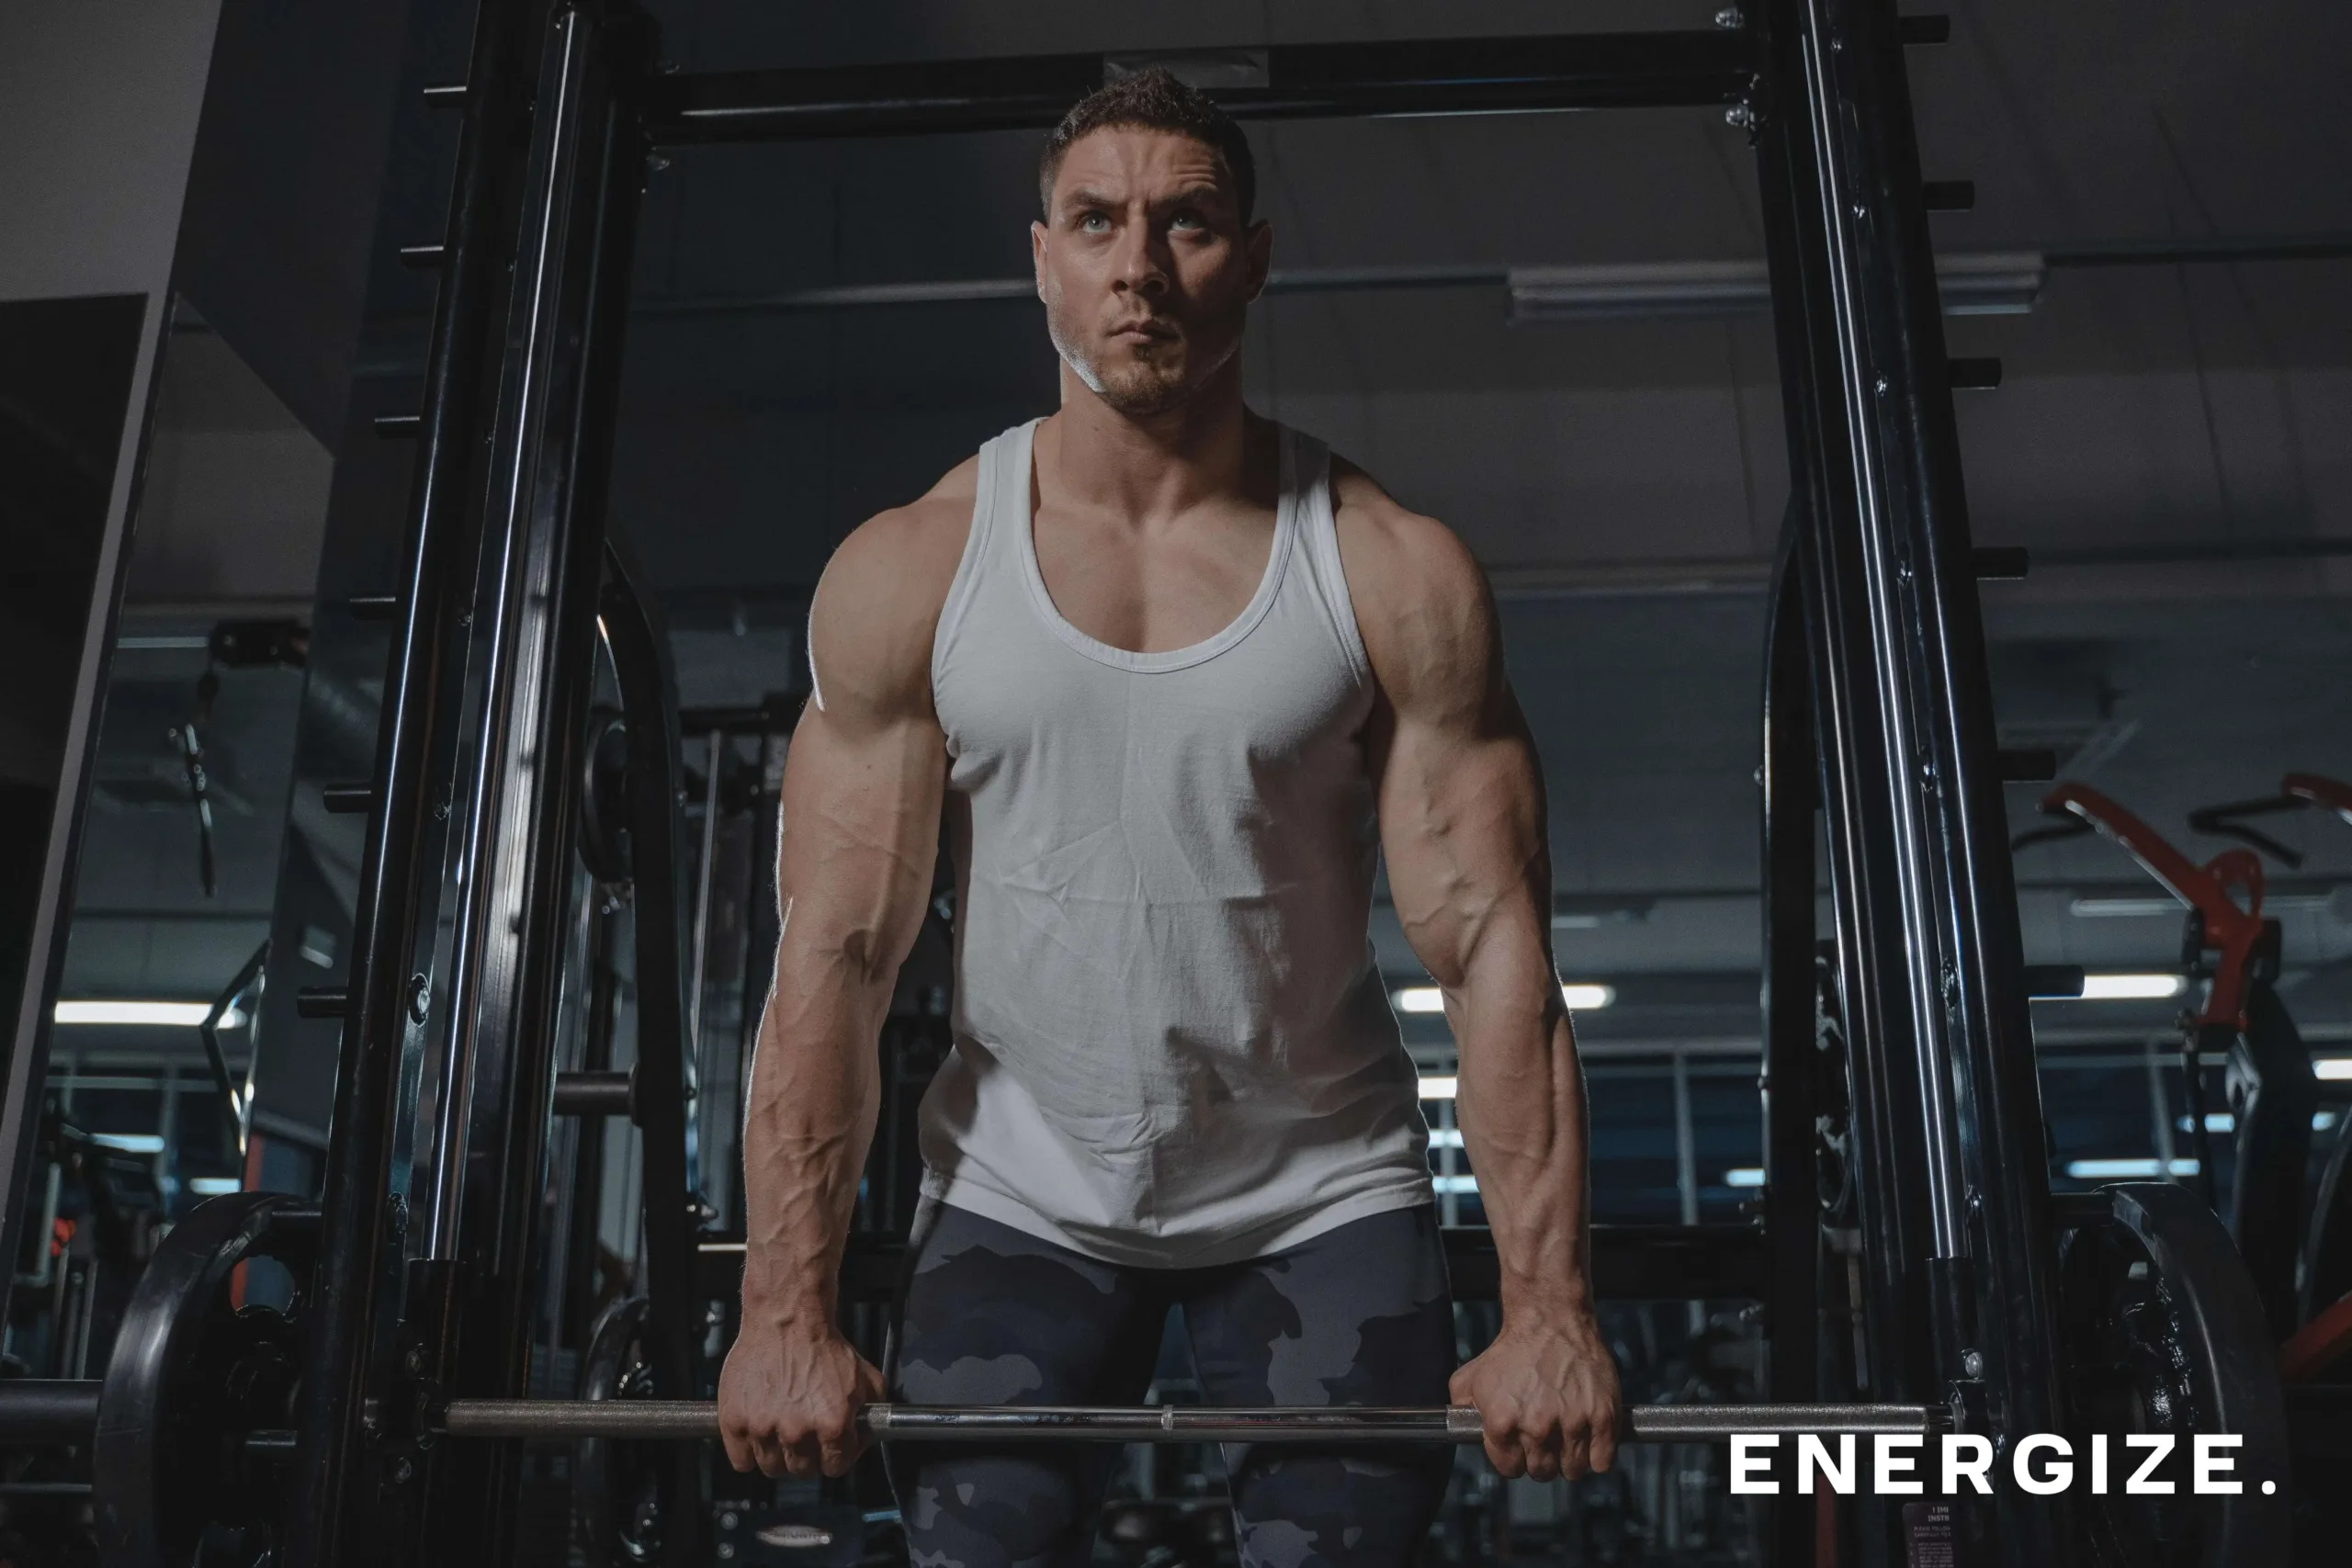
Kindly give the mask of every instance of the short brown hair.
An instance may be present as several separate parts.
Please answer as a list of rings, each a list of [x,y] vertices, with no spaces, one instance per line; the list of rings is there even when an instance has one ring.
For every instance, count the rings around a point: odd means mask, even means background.
[[[1153,67],[1114,78],[1076,103],[1046,139],[1039,159],[1040,208],[1050,217],[1051,190],[1059,167],[1069,147],[1083,135],[1103,128],[1138,128],[1185,136],[1205,144],[1219,155],[1235,187],[1243,223],[1251,221],[1255,194],[1255,166],[1250,145],[1238,124],[1207,95],[1180,80],[1165,67]]]

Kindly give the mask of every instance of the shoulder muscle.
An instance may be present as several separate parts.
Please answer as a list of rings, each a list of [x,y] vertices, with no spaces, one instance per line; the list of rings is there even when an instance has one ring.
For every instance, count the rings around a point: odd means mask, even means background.
[[[1498,625],[1487,582],[1466,547],[1446,525],[1401,506],[1357,467],[1335,457],[1332,474],[1335,515],[1342,560],[1366,653],[1384,694],[1400,715],[1473,717],[1500,693],[1501,675]]]
[[[820,578],[811,606],[808,633],[815,706],[832,723],[851,728],[931,715],[930,668],[933,641],[947,592],[958,568],[970,525],[978,464],[975,457],[950,472],[916,502],[876,514],[852,532],[835,552]]]

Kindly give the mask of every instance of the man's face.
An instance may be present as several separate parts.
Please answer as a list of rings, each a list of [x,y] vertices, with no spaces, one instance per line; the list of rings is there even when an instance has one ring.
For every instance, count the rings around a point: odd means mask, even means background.
[[[1180,405],[1231,359],[1240,343],[1248,305],[1264,283],[1271,236],[1263,222],[1245,229],[1224,163],[1209,146],[1188,136],[1136,128],[1107,127],[1084,135],[1069,147],[1054,180],[1048,219],[1033,226],[1033,255],[1052,342],[1075,374],[1111,407],[1129,415],[1158,413]]]

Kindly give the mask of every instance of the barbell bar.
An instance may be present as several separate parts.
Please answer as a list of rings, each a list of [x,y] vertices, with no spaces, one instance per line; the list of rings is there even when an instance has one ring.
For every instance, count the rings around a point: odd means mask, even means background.
[[[1128,1442],[1478,1441],[1483,1434],[1480,1414],[1472,1407],[967,1406],[879,1403],[862,1407],[858,1423],[869,1437],[941,1441],[1086,1440]],[[606,1438],[644,1441],[716,1439],[719,1435],[717,1405],[709,1401],[462,1399],[428,1412],[427,1429],[451,1438]],[[1620,1439],[1639,1442],[1715,1441],[1736,1435],[1936,1435],[1951,1428],[1949,1411],[1939,1405],[1845,1404],[1691,1404],[1637,1405],[1627,1409]],[[98,1381],[0,1380],[0,1442],[81,1441],[95,1428]]]
[[[933,1441],[1280,1442],[1384,1441],[1476,1442],[1484,1437],[1480,1413],[1472,1407],[974,1406],[875,1404],[861,1408],[858,1425],[872,1438]],[[717,1406],[709,1401],[457,1399],[443,1406],[433,1425],[450,1438],[612,1438],[625,1440],[715,1439],[720,1436]],[[1737,1434],[1935,1435],[1950,1428],[1949,1413],[1941,1406],[1908,1404],[1651,1404],[1628,1408],[1622,1439],[1638,1442],[1718,1441]]]

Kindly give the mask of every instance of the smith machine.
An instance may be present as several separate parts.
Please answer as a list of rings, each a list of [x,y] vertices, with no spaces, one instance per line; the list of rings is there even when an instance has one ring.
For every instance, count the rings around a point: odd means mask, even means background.
[[[668,1515],[629,1554],[686,1563],[708,1551],[707,1446],[713,1427],[708,1303],[728,1293],[729,1249],[688,1206],[676,718],[650,603],[606,539],[605,487],[639,195],[656,149],[691,143],[1042,129],[1127,59],[1062,56],[693,74],[658,73],[651,23],[621,2],[481,0],[466,83],[441,90],[465,115],[421,412],[386,426],[417,441],[404,577],[367,604],[395,620],[349,974],[302,1007],[343,1021],[330,1147],[318,1200],[244,1192],[209,1201],[171,1233],[141,1281],[104,1383],[0,1383],[0,1438],[89,1447],[102,1561],[114,1565],[270,1560],[292,1568],[508,1560],[526,1438],[604,1442],[654,1477]],[[1766,659],[1763,790],[1769,1183],[1762,1225],[1602,1228],[1595,1265],[1605,1294],[1760,1301],[1769,1339],[1770,1406],[1636,1410],[1633,1438],[1703,1439],[1730,1431],[1981,1432],[2006,1447],[2028,1432],[2237,1431],[2244,1495],[2192,1499],[2030,1495],[2008,1483],[1941,1512],[1857,1496],[1834,1512],[1784,1505],[1770,1524],[1777,1562],[1903,1562],[1943,1533],[1966,1560],[2026,1564],[2283,1562],[2290,1457],[2263,1306],[2211,1213],[2161,1183],[2058,1202],[2051,1193],[1974,579],[1999,565],[1970,544],[1950,390],[1989,373],[1947,358],[1904,56],[1949,28],[1882,0],[1750,0],[1710,31],[1282,46],[1216,52],[1213,91],[1238,117],[1267,118],[1616,107],[1694,108],[1747,127],[1759,164],[1793,491]],[[627,1377],[588,1377],[589,1400],[526,1400],[542,1312],[550,1118],[625,1112],[642,1129],[645,1299],[616,1330],[639,1349]],[[559,1070],[553,1055],[583,817],[625,832],[637,917],[638,1060],[632,1075]],[[1463,1435],[1460,1413],[874,1410],[874,1431],[1164,1438]],[[590,694],[601,656],[622,694],[626,768],[590,750]],[[267,1256],[295,1281],[284,1310],[232,1304],[246,1262]],[[896,1237],[861,1238],[844,1296],[875,1300]],[[1493,1258],[1475,1231],[1453,1236],[1459,1290],[1492,1292]],[[1815,932],[1815,832],[1826,833],[1834,931]]]

